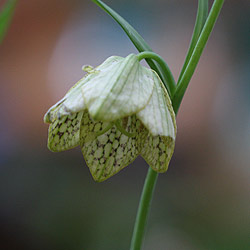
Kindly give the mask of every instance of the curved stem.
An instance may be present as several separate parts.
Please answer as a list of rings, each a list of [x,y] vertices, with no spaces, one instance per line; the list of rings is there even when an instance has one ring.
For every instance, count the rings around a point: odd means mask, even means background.
[[[225,0],[215,0],[212,7],[208,18],[200,34],[200,26],[195,28],[193,37],[191,42],[190,47],[184,67],[178,82],[177,89],[170,71],[163,59],[161,67],[157,57],[153,58],[154,55],[149,55],[148,51],[152,50],[149,46],[134,28],[124,19],[108,6],[100,0],[91,0],[99,6],[115,19],[117,22],[124,30],[139,52],[146,51],[145,54],[141,54],[140,59],[146,58],[147,61],[150,67],[158,73],[162,79],[171,97],[171,98],[176,115],[186,89],[196,67],[203,50],[217,18],[224,1]],[[139,205],[131,245],[131,250],[140,250],[141,248],[143,238],[148,214],[158,174],[149,167],[148,173],[145,182]],[[205,21],[204,13],[197,11],[202,15],[199,20]],[[158,64],[155,64],[151,59],[157,60]],[[173,89],[176,89],[174,95],[172,95]],[[199,4],[202,4],[202,0],[199,0]],[[206,6],[203,6],[205,11]],[[199,32],[198,38],[196,36]]]
[[[203,28],[190,59],[184,73],[183,74],[178,85],[172,101],[174,110],[176,112],[178,111],[180,104],[183,98],[184,94],[193,74],[198,63],[204,48],[206,44],[210,34],[213,28],[219,14],[224,2],[224,0],[215,0],[212,7],[206,22]]]
[[[163,76],[163,81],[166,88],[169,94],[170,98],[172,97],[175,91],[176,87],[175,81],[173,76],[167,64],[162,57],[155,53],[150,51],[146,51],[139,53],[137,56],[140,62],[143,59],[149,58],[154,60],[158,63],[162,70]]]
[[[172,100],[175,113],[177,116],[178,109],[181,102],[187,86],[196,67],[204,47],[206,43],[214,25],[224,1],[225,0],[215,0],[210,12],[209,17],[195,46],[194,50],[187,66],[184,72],[179,85],[177,85],[176,91],[174,95],[171,99]],[[135,224],[134,229],[130,250],[140,250],[142,243],[147,219],[147,215],[149,211],[150,206],[152,197],[158,174],[149,167],[148,173],[145,182],[141,196]]]
[[[132,238],[131,243],[130,250],[140,250],[141,248],[144,236],[145,227],[151,203],[154,190],[158,175],[158,173],[153,170],[149,167],[146,179],[144,185],[140,201],[136,219]]]

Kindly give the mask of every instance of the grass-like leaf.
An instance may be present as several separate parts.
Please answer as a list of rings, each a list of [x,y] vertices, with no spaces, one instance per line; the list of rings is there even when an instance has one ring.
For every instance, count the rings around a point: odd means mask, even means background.
[[[194,49],[199,37],[207,18],[208,14],[208,0],[199,0],[197,13],[195,25],[189,48],[187,53],[185,61],[180,74],[179,77],[177,84],[178,84],[183,74],[184,73],[190,59]]]
[[[205,46],[212,31],[216,21],[218,17],[224,2],[224,0],[214,0],[214,1],[208,16],[202,29],[199,36],[192,53],[186,67],[184,72],[178,83],[175,94],[174,94],[172,102],[175,113],[177,113],[183,97],[195,70]]]
[[[122,17],[116,12],[107,5],[101,1],[99,0],[92,0],[93,2],[101,8],[107,13],[120,25],[139,52],[149,51],[153,51],[152,49],[146,42],[138,32]],[[169,82],[169,78],[159,65],[160,64],[156,63],[151,59],[148,58],[144,60],[146,60],[151,69],[155,70],[161,78],[169,93],[171,95],[170,91],[168,91],[172,88],[168,86],[172,85]]]
[[[8,0],[0,11],[0,44],[1,44],[6,33],[12,17],[13,15],[13,14],[17,0]]]

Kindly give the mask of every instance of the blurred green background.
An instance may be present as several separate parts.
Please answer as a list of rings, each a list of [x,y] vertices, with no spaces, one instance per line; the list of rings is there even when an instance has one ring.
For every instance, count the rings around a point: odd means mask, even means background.
[[[48,126],[43,123],[43,116],[49,107],[59,100],[72,85],[83,76],[82,65],[87,64],[96,66],[112,55],[124,56],[137,52],[120,27],[109,17],[90,1],[70,0],[35,0],[33,1],[19,1],[10,29],[0,49],[0,204],[0,249],[55,250],[93,250],[100,249],[109,250],[128,249],[140,195],[147,169],[146,163],[140,157],[132,164],[110,179],[102,183],[94,183],[79,149],[75,149],[61,153],[51,153],[46,146]],[[250,2],[246,0],[226,1],[185,96],[177,118],[178,130],[175,153],[167,173],[159,175],[145,238],[144,250],[218,250],[250,250],[250,111]],[[123,16],[136,28],[155,51],[165,58],[177,79],[185,57],[195,20],[197,5],[197,1],[149,0],[132,1],[124,0],[110,0],[106,2]]]

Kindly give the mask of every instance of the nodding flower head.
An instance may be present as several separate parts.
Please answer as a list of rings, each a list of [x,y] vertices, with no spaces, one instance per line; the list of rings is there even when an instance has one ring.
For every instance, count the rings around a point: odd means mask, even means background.
[[[116,56],[112,56],[107,59],[98,67],[84,66],[82,69],[88,73],[73,86],[61,100],[49,109],[44,118],[44,122],[49,123],[48,147],[51,151],[56,152],[66,150],[80,145],[84,157],[87,164],[93,177],[97,181],[103,181],[117,173],[123,168],[133,162],[139,154],[143,157],[153,170],[164,173],[167,169],[174,150],[176,131],[176,123],[174,114],[169,96],[156,72],[141,65],[135,54],[131,54],[124,58]]]

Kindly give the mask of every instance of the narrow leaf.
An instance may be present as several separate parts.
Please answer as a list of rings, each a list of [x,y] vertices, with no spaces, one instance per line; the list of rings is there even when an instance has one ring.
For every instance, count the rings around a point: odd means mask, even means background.
[[[186,56],[185,61],[180,74],[179,77],[178,82],[178,84],[183,74],[184,73],[190,59],[196,44],[199,38],[201,32],[206,21],[208,14],[208,0],[199,0],[197,13],[195,25],[189,48]]]
[[[15,7],[17,0],[11,0],[7,1],[0,12],[0,44],[1,44],[6,33],[12,17],[14,12]]]
[[[135,46],[139,52],[150,51],[152,51],[151,47],[149,46],[138,32],[123,18],[106,4],[99,0],[92,0],[93,2],[101,8],[113,18],[122,28]],[[147,58],[146,60],[151,69],[155,70],[161,78],[164,83],[165,85],[166,83],[165,79],[164,74],[160,66],[152,60]]]
[[[215,23],[218,17],[224,2],[224,0],[214,0],[214,2],[211,8],[210,12],[202,30],[199,37],[192,54],[185,70],[177,86],[172,102],[175,113],[177,113],[181,102],[186,90],[195,70],[201,56],[212,30],[213,30]]]

